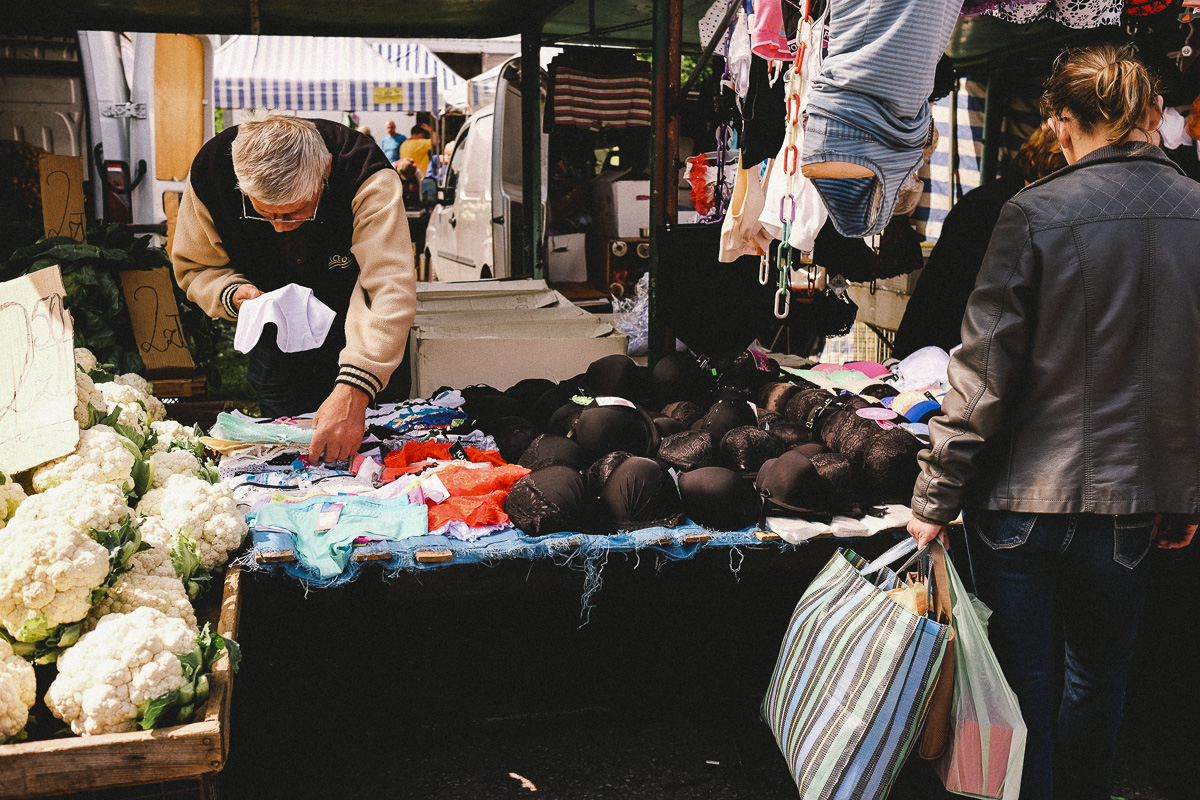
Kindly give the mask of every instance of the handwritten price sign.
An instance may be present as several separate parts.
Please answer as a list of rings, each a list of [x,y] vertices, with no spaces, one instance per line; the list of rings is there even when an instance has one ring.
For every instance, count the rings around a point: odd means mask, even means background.
[[[84,242],[86,232],[83,185],[82,158],[56,155],[46,153],[39,157],[39,173],[43,212],[44,233],[48,237],[64,236]]]
[[[150,376],[162,378],[191,376],[195,368],[179,318],[180,313],[174,298],[174,289],[167,267],[150,270],[133,270],[121,272],[120,277],[139,351]]]

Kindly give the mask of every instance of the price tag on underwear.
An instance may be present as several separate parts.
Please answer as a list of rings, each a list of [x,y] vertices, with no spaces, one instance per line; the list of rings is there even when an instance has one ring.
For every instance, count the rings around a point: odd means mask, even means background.
[[[621,397],[613,397],[599,397],[595,398],[595,401],[598,406],[621,406],[631,408],[636,408],[635,404]]]
[[[315,528],[315,532],[319,534],[327,532],[335,527],[337,523],[344,505],[343,503],[325,503],[321,505],[320,510]]]
[[[860,417],[874,421],[879,427],[885,430],[891,429],[897,427],[891,420],[899,416],[896,412],[890,409],[882,407],[871,407],[859,409],[855,412]]]
[[[462,445],[458,443],[454,443],[449,449],[449,453],[452,459],[462,461],[469,461],[470,459]]]

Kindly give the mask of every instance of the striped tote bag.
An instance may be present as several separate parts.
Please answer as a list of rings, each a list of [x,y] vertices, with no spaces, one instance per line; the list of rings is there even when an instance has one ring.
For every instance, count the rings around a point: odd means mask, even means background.
[[[949,626],[907,610],[884,593],[896,585],[896,574],[885,567],[869,578],[859,573],[868,562],[844,547],[835,554],[810,585],[792,615],[761,711],[786,759],[803,800],[880,800],[886,797],[904,761],[917,740],[945,651]],[[932,591],[948,591],[948,587],[935,586]]]

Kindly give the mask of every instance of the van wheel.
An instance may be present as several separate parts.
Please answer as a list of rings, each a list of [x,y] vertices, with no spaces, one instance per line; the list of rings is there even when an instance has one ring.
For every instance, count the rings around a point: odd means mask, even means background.
[[[425,276],[424,280],[432,282],[437,280],[436,273],[434,269],[430,250],[426,249],[423,254],[423,264]]]
[[[489,265],[484,264],[481,269],[481,279],[492,279],[492,273]]]

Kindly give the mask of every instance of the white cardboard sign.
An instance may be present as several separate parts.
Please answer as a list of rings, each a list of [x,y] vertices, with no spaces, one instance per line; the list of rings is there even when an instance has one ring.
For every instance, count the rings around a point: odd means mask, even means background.
[[[27,469],[72,452],[78,444],[79,430],[73,415],[76,401],[72,319],[64,304],[65,291],[58,267],[53,267],[0,284],[0,470],[10,474]]]

